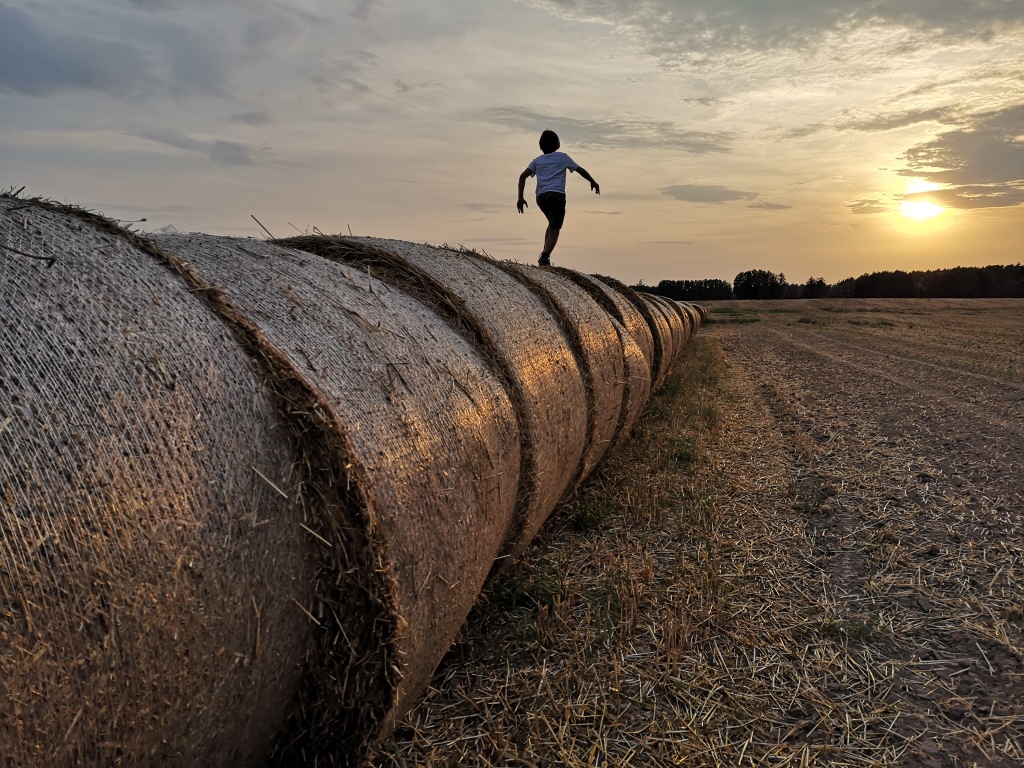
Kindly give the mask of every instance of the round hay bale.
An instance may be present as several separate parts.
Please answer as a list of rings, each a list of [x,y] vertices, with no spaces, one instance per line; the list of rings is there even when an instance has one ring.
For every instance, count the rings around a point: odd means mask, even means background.
[[[696,304],[689,304],[693,309],[697,311],[700,317],[701,322],[707,322],[707,312],[706,308],[702,305]]]
[[[552,267],[554,271],[575,283],[588,292],[594,299],[609,315],[620,323],[632,335],[642,352],[647,364],[648,377],[654,369],[655,357],[654,341],[649,325],[633,304],[623,294],[596,277],[562,267]]]
[[[677,350],[677,338],[676,333],[669,321],[668,315],[664,308],[659,305],[654,297],[643,293],[636,293],[637,298],[645,305],[645,316],[651,326],[652,335],[655,340],[656,347],[660,350],[658,356],[659,360],[658,375],[653,382],[653,389],[659,389],[667,377],[675,358]]]
[[[622,412],[617,432],[609,451],[610,455],[630,437],[631,432],[647,404],[651,393],[651,383],[647,361],[640,347],[631,333],[620,323],[612,319],[622,345],[626,386]]]
[[[520,436],[512,404],[484,359],[422,303],[355,268],[259,241],[204,236],[171,235],[152,238],[157,247],[179,260],[186,271],[221,294],[225,312],[256,335],[262,348],[282,357],[313,393],[346,473],[336,478],[328,470],[315,491],[323,498],[335,497],[328,510],[305,521],[321,557],[333,564],[332,574],[353,570],[384,574],[383,604],[370,604],[321,580],[309,612],[321,650],[311,671],[314,692],[303,728],[309,732],[303,755],[315,744],[337,745],[357,763],[369,743],[386,735],[423,690],[475,601],[513,521],[520,468]],[[337,531],[364,529],[355,541]],[[371,552],[352,551],[358,540]],[[312,466],[311,477],[330,467]]]
[[[491,258],[463,251],[376,238],[306,237],[285,239],[280,243],[353,264],[410,293],[432,308],[486,356],[506,383],[518,417],[523,440],[519,506],[516,521],[501,553],[504,564],[520,555],[577,476],[587,436],[587,400],[583,379],[569,343],[542,301],[523,284],[497,267]]]
[[[677,355],[681,353],[687,342],[692,335],[688,317],[681,307],[673,300],[657,295],[647,294],[665,310],[676,339]]]
[[[657,317],[652,311],[649,304],[642,299],[640,294],[617,279],[602,275],[593,276],[608,286],[638,311],[649,328],[652,338],[652,389],[656,390],[664,380],[672,360],[671,339],[664,333],[667,329],[664,323],[660,322]]]
[[[613,321],[585,290],[551,270],[539,269],[512,262],[498,262],[498,266],[515,276],[545,300],[572,346],[582,373],[588,396],[588,440],[577,484],[590,474],[607,452],[618,430],[626,391],[625,369],[622,342]]]
[[[63,206],[2,196],[0,207],[0,514],[0,764],[14,766],[262,766],[292,704],[311,632],[294,602],[309,604],[314,564],[299,526],[302,514],[292,493],[294,455],[278,429],[276,413],[248,358],[220,321],[167,268],[133,245],[133,238],[109,221]]]

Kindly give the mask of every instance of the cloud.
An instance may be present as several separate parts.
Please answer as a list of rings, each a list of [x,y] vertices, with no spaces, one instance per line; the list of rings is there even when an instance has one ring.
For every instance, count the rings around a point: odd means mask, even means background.
[[[713,97],[697,97],[685,98],[685,97],[681,100],[685,103],[708,107],[717,105],[725,102],[721,99]]]
[[[32,96],[44,96],[75,89],[99,91],[118,98],[131,98],[167,94],[177,96],[188,93],[224,94],[226,66],[230,56],[208,31],[191,29],[178,23],[146,13],[130,12],[97,29],[83,18],[73,34],[63,34],[52,31],[34,16],[0,2],[0,91],[12,91]]]
[[[96,40],[85,37],[53,35],[43,31],[29,14],[0,3],[0,91],[12,91],[31,96],[45,96],[59,91],[79,88],[101,91],[114,96],[126,96],[139,90],[145,81],[150,65],[148,59],[137,46],[117,40]]]
[[[369,21],[371,16],[381,4],[380,0],[356,0],[350,14],[353,17],[362,21]]]
[[[949,124],[958,122],[961,112],[954,106],[943,106],[929,109],[915,109],[892,113],[878,114],[866,118],[852,119],[839,123],[836,127],[841,130],[854,130],[868,132],[886,131],[901,128],[926,122],[935,122]]]
[[[375,64],[376,56],[368,51],[358,50],[352,52],[349,56],[342,58],[331,58],[323,57],[318,60],[313,68],[307,74],[308,79],[321,94],[330,94],[339,90],[353,90],[359,92],[367,92],[371,90],[367,84],[358,78],[365,65]]]
[[[655,55],[693,61],[737,50],[808,49],[831,35],[845,35],[861,30],[888,26],[908,29],[923,37],[952,42],[969,39],[990,39],[1006,27],[1024,25],[1024,3],[995,0],[947,0],[943,2],[896,0],[774,0],[646,0],[640,3],[621,0],[534,0],[534,4],[562,17],[608,23],[634,33]]]
[[[869,133],[888,131],[929,122],[937,122],[943,124],[955,124],[963,118],[961,110],[953,106],[943,106],[927,109],[916,109],[879,113],[862,117],[849,117],[827,123],[821,122],[798,127],[782,133],[782,139],[802,138],[827,131],[856,131]]]
[[[886,212],[890,209],[879,200],[875,199],[861,199],[848,204],[847,206],[852,214],[877,214]]]
[[[661,189],[662,194],[683,202],[706,203],[716,204],[738,200],[751,200],[757,198],[759,193],[734,190],[722,186],[714,185],[705,186],[695,185],[675,185]]]
[[[415,90],[420,90],[436,88],[443,88],[443,84],[432,78],[427,80],[412,84],[410,84],[400,79],[396,79],[394,85],[397,92],[406,93]]]
[[[767,210],[783,210],[792,208],[793,206],[785,204],[766,202],[761,202],[757,203],[754,203],[747,206],[749,208]]]
[[[947,208],[970,209],[1008,207],[1024,204],[1024,183],[1013,184],[967,185],[949,189],[907,194],[901,197],[906,200],[926,200]]]
[[[261,110],[252,110],[249,111],[231,114],[228,118],[229,122],[243,124],[252,126],[263,125],[272,122],[272,118],[268,112]]]
[[[496,121],[529,132],[538,134],[545,129],[556,130],[565,145],[589,148],[597,147],[654,148],[675,149],[695,154],[722,153],[730,151],[733,137],[731,133],[720,132],[712,133],[681,130],[672,122],[636,118],[632,119],[584,120],[540,114],[521,107],[492,108],[486,113]]]
[[[142,131],[131,134],[138,137],[187,151],[204,155],[216,163],[229,166],[248,165],[255,163],[255,158],[251,148],[239,142],[224,140],[205,141],[193,138],[175,130],[163,130],[161,131]]]
[[[963,129],[941,133],[931,141],[913,147],[903,155],[910,168],[900,171],[902,175],[920,176],[937,183],[962,185],[984,183],[1021,182],[1024,177],[1024,103],[1003,109],[974,116],[969,126]]]
[[[948,207],[969,208],[1002,207],[1021,204],[1021,191],[1024,187],[1024,103],[973,116],[965,128],[941,133],[932,140],[912,147],[903,155],[909,167],[898,171],[901,175],[919,177],[935,183],[948,185],[947,189],[925,193],[916,193],[907,197],[926,197]]]

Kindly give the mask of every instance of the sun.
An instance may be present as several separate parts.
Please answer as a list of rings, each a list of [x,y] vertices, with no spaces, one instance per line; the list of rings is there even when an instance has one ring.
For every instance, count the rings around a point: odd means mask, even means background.
[[[943,213],[947,209],[926,199],[903,200],[900,209],[900,213],[907,218],[916,221],[925,221],[933,218]],[[909,183],[905,193],[909,194],[932,191],[942,189],[939,185],[919,179],[913,179]]]

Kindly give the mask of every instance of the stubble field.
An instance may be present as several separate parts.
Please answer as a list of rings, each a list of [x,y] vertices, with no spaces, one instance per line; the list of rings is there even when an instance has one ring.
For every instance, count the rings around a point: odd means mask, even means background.
[[[567,765],[1020,766],[1024,754],[1024,300],[824,300],[709,303],[710,317],[621,453],[550,521],[524,559],[491,585],[437,674],[428,695],[373,758],[376,765]]]

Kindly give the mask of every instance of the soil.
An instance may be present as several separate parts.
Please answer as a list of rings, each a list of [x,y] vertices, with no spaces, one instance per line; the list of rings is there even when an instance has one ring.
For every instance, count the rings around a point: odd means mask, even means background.
[[[1023,301],[864,301],[856,302],[732,302],[715,304],[706,333],[717,340],[737,375],[744,377],[770,412],[792,479],[794,510],[805,515],[816,546],[807,553],[823,574],[822,587],[841,608],[835,619],[845,626],[865,626],[864,641],[898,671],[884,700],[901,714],[894,729],[915,741],[900,762],[904,765],[1022,765],[1019,744],[1024,727],[1024,584],[1024,316]]]

